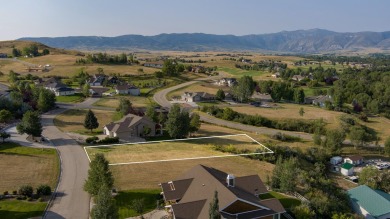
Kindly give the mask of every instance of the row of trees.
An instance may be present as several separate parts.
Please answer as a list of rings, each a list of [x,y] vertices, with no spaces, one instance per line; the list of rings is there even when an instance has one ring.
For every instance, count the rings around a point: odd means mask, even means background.
[[[14,48],[12,49],[12,53],[13,57],[18,57],[22,55],[28,56],[32,56],[34,57],[43,55],[47,55],[51,53],[50,52],[49,49],[46,48],[42,50],[42,53],[39,52],[38,47],[36,44],[32,44],[32,45],[23,48],[22,51],[16,48]]]
[[[128,64],[129,60],[128,61],[128,56],[124,53],[123,53],[119,55],[110,55],[106,53],[98,53],[96,54],[87,54],[85,58],[81,58],[77,60],[76,59],[76,64],[89,64],[93,63],[106,64]],[[135,60],[133,59],[132,59],[133,61]]]
[[[267,81],[259,81],[258,85],[256,87],[256,91],[260,93],[266,93],[270,94],[273,101],[276,102],[280,102],[281,100],[303,104],[305,101],[305,95],[303,89],[295,88],[294,84],[292,83],[285,82]]]

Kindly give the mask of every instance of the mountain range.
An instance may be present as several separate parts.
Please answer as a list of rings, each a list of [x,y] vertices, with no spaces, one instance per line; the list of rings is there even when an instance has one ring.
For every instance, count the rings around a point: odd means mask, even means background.
[[[114,37],[84,36],[54,37],[25,37],[17,40],[26,40],[39,42],[52,47],[67,49],[88,50],[164,50],[187,51],[224,51],[222,50],[275,52],[288,53],[303,53],[308,54],[338,52],[358,52],[363,51],[386,52],[390,52],[390,31],[382,32],[366,32],[344,33],[320,29],[312,29],[308,30],[284,31],[281,32],[266,34],[256,34],[240,36],[230,35],[221,35],[198,33],[184,33],[162,34],[153,36],[133,35],[126,35]]]

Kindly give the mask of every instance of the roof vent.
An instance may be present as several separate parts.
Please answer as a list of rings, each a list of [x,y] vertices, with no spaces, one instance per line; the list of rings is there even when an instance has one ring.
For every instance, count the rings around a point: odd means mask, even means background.
[[[226,179],[227,183],[227,186],[230,187],[234,187],[235,185],[235,179],[234,175],[230,174],[228,174]]]

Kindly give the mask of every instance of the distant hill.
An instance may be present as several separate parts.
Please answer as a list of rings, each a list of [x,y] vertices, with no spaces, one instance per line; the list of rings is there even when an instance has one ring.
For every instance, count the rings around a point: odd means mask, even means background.
[[[16,40],[18,41],[0,41],[0,53],[6,53],[12,56],[12,52],[13,48],[19,49],[19,50],[23,51],[23,48],[28,47],[35,44],[38,48],[39,52],[45,49],[49,50],[51,54],[66,54],[75,55],[79,54],[79,55],[83,54],[77,51],[74,51],[62,49],[53,48],[44,44],[45,43],[40,43],[38,40],[34,41],[20,40]]]
[[[81,36],[61,37],[47,38],[49,37],[33,38],[23,38],[19,39],[39,42],[53,47],[69,49],[88,50],[120,50],[133,49],[156,50],[179,50],[184,51],[239,50],[264,51],[295,53],[324,53],[346,51],[354,52],[365,51],[390,51],[390,31],[386,32],[370,32],[342,33],[319,29],[313,29],[309,30],[285,31],[276,33],[240,36],[228,35],[218,35],[198,33],[166,34],[161,34],[153,36],[131,35],[126,35],[114,37]]]

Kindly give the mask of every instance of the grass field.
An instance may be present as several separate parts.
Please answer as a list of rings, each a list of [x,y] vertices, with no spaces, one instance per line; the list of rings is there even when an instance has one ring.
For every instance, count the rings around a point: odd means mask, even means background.
[[[35,188],[42,184],[47,184],[51,186],[51,188],[55,188],[56,183],[59,172],[59,161],[55,149],[42,149],[26,147],[23,147],[11,142],[8,142],[0,144],[0,167],[1,171],[0,192],[9,191],[10,193],[15,190],[18,190],[21,185],[30,185]]]
[[[159,189],[158,183],[170,181],[175,179],[194,166],[200,164],[211,167],[216,168],[225,172],[231,173],[237,176],[241,176],[253,174],[258,174],[264,182],[266,179],[266,175],[272,175],[273,165],[269,163],[253,160],[243,157],[225,157],[223,158],[204,159],[194,160],[178,161],[154,163],[138,164],[113,166],[109,166],[115,179],[115,186],[119,191],[137,189]]]
[[[255,142],[246,135],[240,135],[238,136],[230,136],[196,139],[187,139],[170,141],[154,142],[149,142],[142,144],[133,144],[113,146],[103,147],[94,146],[92,147],[85,147],[86,151],[91,159],[93,159],[94,155],[98,153],[103,153],[107,159],[111,164],[137,162],[179,159],[190,158],[194,158],[216,156],[224,156],[229,154],[214,150],[214,147],[219,146],[226,148],[235,148],[238,150],[249,150],[245,153],[253,153],[257,150],[267,152],[268,150]]]
[[[95,103],[92,105],[96,106],[100,106],[107,107],[116,108],[119,106],[119,102],[120,98],[125,98],[129,100],[132,104],[133,107],[146,107],[151,103],[151,99],[141,96],[132,96],[124,95],[124,96],[104,97],[100,99]]]
[[[161,190],[159,189],[148,189],[150,190],[142,189],[138,190],[134,190],[120,191],[118,195],[115,198],[117,206],[119,209],[119,218],[122,219],[130,217],[138,216],[138,215],[131,207],[132,200],[143,199],[145,208],[144,207],[144,212],[149,212],[155,209],[156,209],[158,199],[160,195]]]
[[[287,196],[284,195],[274,191],[270,191],[269,193],[260,195],[261,200],[262,199],[266,199],[275,198],[279,200],[283,206],[283,207],[287,209],[301,204],[301,201],[297,199]]]
[[[85,98],[82,94],[74,94],[76,95],[64,96],[57,96],[56,98],[57,102],[70,103],[75,103],[82,102],[86,99]]]
[[[0,218],[5,219],[23,219],[35,217],[42,216],[44,210],[47,204],[46,202],[30,202],[26,201],[10,200],[3,200],[1,201],[0,202]]]
[[[227,87],[223,87],[214,85],[210,82],[199,82],[194,84],[175,90],[167,94],[168,99],[172,99],[172,97],[176,96],[180,96],[185,92],[205,92],[214,95],[217,93],[218,89],[222,89],[225,91],[229,91],[229,88]]]
[[[217,71],[225,72],[231,75],[238,77],[245,76],[243,75],[255,77],[261,76],[265,74],[265,72],[261,71],[248,70],[244,70],[237,68],[222,67],[218,67]]]
[[[66,132],[73,132],[83,134],[90,134],[90,131],[83,127],[84,121],[87,110],[81,109],[70,109],[60,114],[54,118],[54,123],[61,131]],[[97,118],[99,123],[99,127],[93,130],[93,133],[101,133],[104,126],[112,121],[112,119],[115,115],[115,111],[92,110]]]

